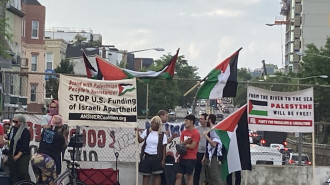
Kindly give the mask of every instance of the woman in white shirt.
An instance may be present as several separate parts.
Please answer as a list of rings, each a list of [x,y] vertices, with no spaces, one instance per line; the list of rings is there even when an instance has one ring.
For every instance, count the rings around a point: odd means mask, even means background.
[[[161,179],[160,174],[163,173],[163,168],[165,164],[165,159],[167,139],[166,135],[162,131],[162,122],[159,116],[154,116],[151,120],[151,125],[149,129],[144,130],[141,135],[137,131],[139,144],[145,141],[141,149],[141,156],[139,167],[139,171],[143,176],[143,185],[148,185],[150,180],[151,175],[153,175],[153,185],[160,185]],[[135,130],[138,131],[138,129]]]

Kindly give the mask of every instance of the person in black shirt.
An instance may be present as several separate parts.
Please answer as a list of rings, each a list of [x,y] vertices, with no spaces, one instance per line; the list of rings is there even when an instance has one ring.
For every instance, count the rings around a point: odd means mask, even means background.
[[[41,178],[44,184],[49,184],[57,177],[55,161],[54,162],[55,157],[59,155],[63,151],[65,150],[66,146],[65,138],[62,134],[63,119],[60,115],[56,115],[52,117],[51,124],[51,128],[44,129],[41,135],[41,139],[39,147],[36,154],[32,155],[31,162],[37,178]],[[41,177],[38,176],[41,175]]]
[[[30,180],[30,177],[28,172],[28,168],[31,155],[29,147],[30,139],[30,133],[27,126],[25,118],[22,114],[15,114],[13,119],[12,121],[14,124],[9,134],[9,138],[8,138],[10,142],[9,149],[9,153],[10,155],[7,164],[9,167],[11,180],[13,185],[14,184],[21,180]]]

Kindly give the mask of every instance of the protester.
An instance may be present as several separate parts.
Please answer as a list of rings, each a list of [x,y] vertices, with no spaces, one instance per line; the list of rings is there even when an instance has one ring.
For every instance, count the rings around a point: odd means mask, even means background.
[[[162,124],[162,131],[165,132],[165,133],[167,137],[167,144],[170,144],[173,140],[175,138],[179,136],[178,133],[173,133],[173,135],[168,125],[166,128],[166,124],[168,120],[168,112],[164,110],[160,110],[157,115],[161,118]],[[166,173],[164,168],[164,172],[164,173],[160,174],[161,178],[161,185],[166,185],[166,177],[165,173]],[[169,154],[165,154],[167,155],[169,155],[173,154],[170,150]]]
[[[164,110],[160,110],[157,115],[161,118],[162,123],[163,127],[162,125],[163,132],[165,132],[165,135],[166,133],[168,140],[167,138],[167,143],[171,143],[174,138],[178,137],[178,133],[173,133],[173,135],[168,127],[166,130],[165,124],[167,123],[168,119],[168,112]]]
[[[207,142],[206,147],[206,151],[204,156],[202,160],[202,164],[205,164],[206,176],[209,185],[221,185],[226,183],[221,180],[221,170],[222,150],[222,143],[219,136],[217,134],[214,130],[210,130],[203,133],[204,137],[205,137]],[[215,125],[216,117],[214,114],[209,114],[207,118],[209,125],[210,123],[210,128],[211,128]]]
[[[50,124],[51,117],[55,115],[58,115],[58,100],[52,100],[49,105],[48,112],[45,116],[44,114],[41,124],[43,128],[49,128]]]
[[[11,127],[11,121],[8,119],[4,120],[3,121],[3,128],[5,136],[7,136],[8,133]]]
[[[200,126],[198,126],[195,128],[199,131],[200,137],[199,145],[198,147],[197,158],[195,167],[194,178],[194,185],[198,185],[201,184],[200,181],[201,174],[202,168],[202,160],[204,156],[206,149],[206,140],[204,136],[203,135],[204,132],[208,130],[207,123],[207,115],[208,114],[204,113],[199,116],[199,120]],[[203,167],[203,174],[205,174],[205,170]],[[203,181],[205,179],[201,179],[203,183]],[[205,175],[201,176],[204,177]]]
[[[15,114],[13,119],[12,121],[14,124],[9,134],[9,139],[10,143],[9,150],[9,154],[10,154],[6,163],[9,167],[11,180],[13,185],[14,184],[21,180],[30,180],[29,172],[30,152],[29,146],[30,140],[30,133],[27,126],[25,118],[22,114]]]
[[[186,185],[193,185],[193,173],[196,162],[196,157],[199,143],[200,139],[200,135],[197,129],[194,128],[195,118],[195,116],[191,115],[187,115],[185,118],[184,124],[185,130],[182,131],[180,138],[180,143],[184,145],[187,149],[187,153],[180,157],[178,166],[178,170],[176,176],[176,180],[175,185],[181,185],[183,176],[187,177],[186,178]]]
[[[3,125],[0,124],[0,169],[1,167],[1,163],[2,153],[2,149],[5,143],[4,136],[4,130]]]
[[[48,112],[46,115],[44,115],[43,119],[41,124],[43,129],[51,128],[50,127],[50,123],[51,119],[53,116],[58,115],[59,109],[58,111],[59,101],[57,100],[52,100],[49,105]],[[61,154],[59,154],[54,158],[56,166],[57,167],[56,170],[57,175],[61,174],[62,162],[61,158]],[[65,135],[64,135],[67,141],[68,130],[64,130]]]
[[[235,173],[234,171],[235,175],[235,185],[240,185],[241,183],[241,171],[236,171]],[[232,185],[232,175],[234,173],[232,173],[228,175],[227,175],[226,179],[227,185]]]
[[[33,168],[35,171],[36,179],[41,178],[44,184],[49,184],[57,177],[56,170],[57,167],[54,160],[56,156],[60,155],[61,152],[66,148],[66,144],[64,136],[62,135],[63,121],[62,117],[58,115],[55,115],[51,118],[50,125],[52,127],[43,129],[43,131],[41,135],[41,139],[39,147],[36,153],[32,156],[31,161]],[[41,172],[41,174],[38,173]]]
[[[151,120],[151,125],[149,129],[144,130],[144,132],[140,135],[137,127],[136,130],[138,135],[138,139],[139,143],[145,141],[141,149],[141,156],[139,167],[139,171],[143,176],[143,185],[148,185],[150,180],[151,175],[153,175],[153,185],[161,185],[161,179],[160,174],[163,173],[163,169],[165,164],[165,157],[166,151],[167,137],[162,130],[162,122],[160,116],[154,116]]]

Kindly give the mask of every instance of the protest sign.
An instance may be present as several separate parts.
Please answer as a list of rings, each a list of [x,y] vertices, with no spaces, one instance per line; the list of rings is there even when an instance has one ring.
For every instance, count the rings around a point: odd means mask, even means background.
[[[136,127],[137,115],[136,81],[135,79],[129,79],[112,81],[96,80],[85,78],[60,75],[59,92],[59,113],[68,125],[77,125],[111,127]]]
[[[248,86],[247,96],[248,104],[248,115],[249,129],[252,130],[268,131],[289,132],[305,132],[303,133],[313,132],[314,128],[314,105],[313,88],[310,88],[299,91],[291,92],[283,92],[271,91],[255,87]]]

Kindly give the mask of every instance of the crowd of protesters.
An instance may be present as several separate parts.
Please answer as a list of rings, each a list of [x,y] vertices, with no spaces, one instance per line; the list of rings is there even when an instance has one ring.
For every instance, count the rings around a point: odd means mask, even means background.
[[[143,176],[142,185],[148,185],[152,175],[153,185],[164,185],[172,183],[178,185],[185,183],[185,185],[213,185],[232,184],[232,174],[228,175],[226,180],[221,179],[221,168],[225,151],[220,138],[211,128],[216,124],[216,116],[213,114],[209,114],[204,113],[199,116],[199,126],[195,127],[197,124],[195,116],[190,114],[185,117],[184,124],[184,129],[180,134],[176,132],[172,133],[165,125],[168,120],[168,112],[164,110],[160,110],[157,115],[152,118],[150,127],[141,132],[139,128],[134,129],[138,136],[138,141],[143,144],[141,150],[139,168],[139,172]],[[63,121],[62,117],[58,115],[58,101],[54,100],[49,103],[48,113],[44,116],[41,124],[43,129],[41,136],[41,141],[38,149],[32,156],[29,148],[30,140],[30,133],[24,115],[20,114],[15,114],[12,120],[3,120],[3,124],[0,124],[0,156],[2,159],[4,166],[0,167],[2,170],[6,166],[9,170],[12,184],[22,180],[31,180],[31,177],[41,178],[44,183],[49,184],[61,173],[61,153],[65,150],[67,143],[68,130],[63,128]],[[166,179],[165,170],[165,159],[170,156],[174,157],[173,153],[166,151],[166,145],[171,142],[175,137],[179,137],[179,141],[176,145],[182,147],[184,152],[179,154],[178,162],[176,160],[174,180]],[[235,185],[240,184],[241,178],[240,172],[235,173],[236,178]],[[32,174],[30,168],[33,168],[34,174]],[[3,156],[1,157],[1,151]]]
[[[166,185],[171,184],[180,185],[184,183],[186,185],[232,185],[232,174],[228,175],[226,179],[221,179],[222,168],[222,164],[226,152],[222,144],[220,137],[211,129],[216,123],[216,116],[213,114],[209,114],[204,113],[199,116],[199,126],[195,127],[196,123],[196,119],[194,115],[186,115],[184,122],[184,130],[180,133],[179,143],[176,143],[179,156],[178,160],[174,166],[170,171],[166,171],[165,164],[165,159],[172,154],[170,151],[166,153],[166,145],[172,142],[173,139],[179,136],[179,133],[171,133],[169,129],[165,127],[168,117],[168,112],[164,110],[160,110],[157,115],[151,119],[151,126],[142,132],[139,128],[135,129],[140,143],[144,142],[141,149],[141,157],[139,167],[140,174],[143,175],[143,185],[148,185],[152,175],[153,177],[153,185]],[[239,185],[241,181],[240,171],[235,173],[236,178],[235,185]],[[171,176],[165,174],[175,172],[174,179],[165,179]]]
[[[40,177],[43,184],[50,184],[57,176],[61,171],[61,152],[65,151],[68,131],[63,129],[63,119],[58,113],[58,101],[53,99],[49,105],[48,112],[43,118],[43,120],[41,124],[43,129],[42,131],[40,144],[35,154],[31,155],[30,144],[30,139],[31,137],[27,123],[24,115],[20,114],[15,114],[12,119],[4,119],[0,125],[0,157],[2,166],[0,168],[3,171],[9,171],[10,177],[11,185],[23,180],[34,181]]]

